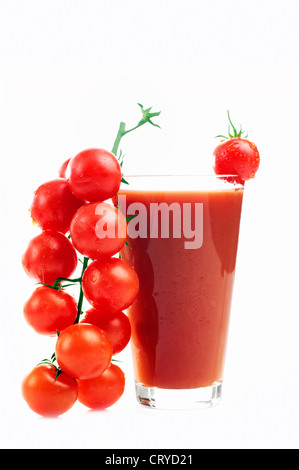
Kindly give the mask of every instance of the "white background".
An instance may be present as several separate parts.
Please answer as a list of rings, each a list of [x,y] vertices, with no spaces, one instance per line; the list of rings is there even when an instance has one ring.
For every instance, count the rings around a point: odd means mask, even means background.
[[[295,0],[208,0],[126,0],[0,0],[0,101],[1,239],[0,446],[4,448],[71,448],[121,449],[164,448],[299,448],[299,412],[298,219],[299,45],[299,2]],[[214,136],[227,130],[227,108],[237,126],[240,122],[261,151],[261,165],[256,178],[247,185],[244,203],[223,399],[220,406],[209,410],[172,412],[140,409],[135,401],[129,348],[121,354],[127,381],[126,393],[115,406],[104,412],[92,412],[78,404],[59,419],[43,419],[31,412],[21,397],[20,386],[22,379],[39,360],[52,354],[55,340],[38,336],[23,320],[22,306],[34,287],[21,268],[21,255],[35,232],[27,212],[34,191],[42,182],[56,177],[59,166],[67,158],[88,147],[111,148],[121,119],[133,126],[139,119],[138,102],[162,111],[160,119],[161,130],[146,126],[125,137],[121,147],[126,154],[125,173],[211,172],[213,150],[217,142]]]

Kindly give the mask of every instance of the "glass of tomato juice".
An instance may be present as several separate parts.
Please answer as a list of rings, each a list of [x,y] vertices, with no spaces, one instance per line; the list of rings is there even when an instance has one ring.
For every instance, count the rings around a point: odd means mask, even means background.
[[[139,403],[153,408],[168,409],[182,409],[208,407],[220,403],[232,296],[244,186],[234,181],[234,177],[210,175],[157,176],[125,176],[128,185],[122,186],[118,195],[118,204],[122,212],[126,214],[128,222],[128,241],[121,252],[121,257],[133,267],[138,274],[140,285],[138,297],[128,311],[132,329],[131,345],[135,379],[136,395]]]

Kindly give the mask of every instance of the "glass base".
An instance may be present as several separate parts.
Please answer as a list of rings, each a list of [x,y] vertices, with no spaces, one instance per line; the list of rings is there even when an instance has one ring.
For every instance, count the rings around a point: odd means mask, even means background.
[[[222,382],[215,382],[212,386],[189,389],[165,389],[153,387],[147,387],[137,382],[135,382],[136,397],[139,404],[152,408],[170,410],[197,409],[213,407],[219,404],[221,400],[222,388]]]

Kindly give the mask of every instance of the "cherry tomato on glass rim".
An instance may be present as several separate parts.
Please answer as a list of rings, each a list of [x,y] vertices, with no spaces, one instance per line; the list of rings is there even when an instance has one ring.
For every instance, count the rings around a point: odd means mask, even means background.
[[[216,137],[223,137],[225,140],[216,147],[214,151],[214,170],[217,175],[235,175],[235,176],[224,178],[230,181],[236,181],[242,183],[254,177],[259,167],[260,161],[260,156],[257,148],[255,144],[247,139],[242,137],[243,132],[241,127],[238,132],[232,122],[228,111],[229,128],[228,137],[220,135]],[[232,128],[233,134],[230,133],[230,125]]]
[[[78,397],[78,401],[82,404],[92,409],[104,409],[110,407],[118,401],[124,392],[125,384],[125,375],[121,368],[114,364],[111,364],[100,376],[87,380],[78,380],[79,393]]]
[[[76,269],[78,261],[77,255],[75,249],[67,237],[59,232],[46,230],[31,240],[22,258],[23,268],[30,277],[40,282],[44,281],[47,284],[53,284],[59,276],[60,277],[69,278]]]
[[[259,153],[255,144],[246,139],[238,138],[232,138],[221,143],[214,151],[215,160],[214,169],[216,174],[221,175],[221,174],[228,175],[237,175],[242,183],[243,182],[254,177],[259,165],[260,160]]]
[[[40,365],[34,368],[24,379],[22,383],[22,394],[30,409],[42,416],[47,417],[57,417],[71,409],[78,397],[78,384],[74,379],[63,373],[61,373],[56,379],[57,371],[53,365],[46,364],[48,365]]]
[[[75,197],[71,191],[68,183],[66,179],[61,178],[49,181],[43,184],[35,191],[30,211],[33,221],[37,223],[42,230],[53,230],[65,233],[69,231],[71,221],[78,208],[84,204],[84,203]]]
[[[43,286],[36,289],[25,303],[23,310],[26,321],[33,327],[35,331],[41,334],[51,336],[56,336],[58,331],[60,332],[75,322],[77,315],[77,303],[74,297],[67,293],[63,289],[59,290],[44,286]]]
[[[131,266],[123,260],[118,258],[111,258],[103,261],[95,261],[90,264],[85,271],[82,280],[82,284],[83,292],[88,302],[95,308],[107,309],[109,311],[121,311],[129,306],[133,303],[137,296],[139,288],[139,282],[137,274]]]
[[[116,195],[119,189],[122,177],[120,165],[117,159],[112,153],[102,149],[88,149],[81,152],[70,160],[68,171],[70,172],[69,177],[69,182],[71,190],[76,197],[86,202],[99,202],[104,201]]]
[[[122,351],[127,345],[130,339],[131,335],[131,327],[130,322],[127,316],[124,312],[110,312],[106,310],[91,308],[86,312],[84,317],[81,321],[81,323],[87,323],[95,325],[104,330],[107,334],[112,345],[113,349],[113,355],[118,353]]]
[[[126,218],[117,208],[110,204],[102,202],[103,203],[92,203],[84,205],[77,211],[72,220],[70,230],[72,242],[75,247],[80,253],[89,258],[98,260],[110,257],[119,252],[125,243],[127,236],[127,227]]]
[[[74,378],[83,380],[95,377],[99,375],[110,365],[112,357],[112,346],[107,334],[95,325],[78,323],[70,326],[61,332],[57,340],[56,345],[56,359],[58,364],[62,371]]]

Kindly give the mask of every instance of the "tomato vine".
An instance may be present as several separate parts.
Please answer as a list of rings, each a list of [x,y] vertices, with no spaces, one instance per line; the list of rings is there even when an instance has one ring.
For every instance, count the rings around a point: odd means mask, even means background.
[[[147,123],[159,128],[160,126],[151,120],[161,114],[138,103],[143,116],[134,127],[127,129],[125,121],[120,123],[111,153],[103,149],[92,149],[82,152],[64,162],[59,172],[59,178],[45,183],[36,190],[30,213],[35,224],[42,230],[41,234],[31,240],[22,259],[24,270],[40,285],[26,303],[26,320],[39,333],[54,336],[56,330],[56,349],[49,359],[42,359],[24,380],[22,386],[23,396],[31,409],[44,416],[57,416],[71,408],[76,400],[90,407],[111,406],[122,394],[125,380],[124,375],[120,368],[110,361],[117,362],[112,355],[121,351],[130,339],[131,329],[129,321],[122,310],[132,304],[137,295],[139,283],[137,275],[132,267],[120,259],[112,258],[126,242],[126,235],[116,237],[117,242],[101,241],[105,256],[95,245],[99,242],[91,232],[82,234],[81,227],[85,226],[84,217],[92,215],[84,210],[89,210],[92,202],[106,208],[107,204],[101,202],[116,196],[121,182],[128,184],[122,172],[124,154],[119,148],[122,138]],[[106,275],[105,288],[109,285],[113,290],[111,305],[105,304],[107,299],[98,295],[105,287],[97,285],[94,293],[84,284],[87,271],[92,265],[95,270],[105,270]],[[79,285],[78,301],[63,291],[68,287]],[[86,313],[84,320],[80,321],[85,296],[93,308]],[[94,395],[95,385],[89,387],[85,379],[96,380],[99,394]],[[72,277],[79,262],[83,264],[79,277]],[[102,169],[108,175],[105,181],[98,182],[102,175]],[[95,370],[103,373],[103,378],[93,375]],[[126,228],[128,218],[123,217],[122,225]],[[120,216],[118,207],[109,213],[112,218],[116,210]],[[104,315],[97,316],[97,312],[107,309]],[[129,284],[123,285],[124,273]],[[65,177],[67,167],[70,172],[70,178]],[[97,260],[104,260],[105,269],[99,266],[103,264]],[[83,255],[83,259],[78,258],[77,251]],[[116,273],[121,271],[123,275],[118,278]],[[48,391],[45,395],[45,383],[47,383]],[[83,236],[83,246],[78,243]],[[93,244],[91,249],[96,251],[89,251],[89,244]],[[82,366],[82,355],[86,360]],[[78,231],[73,231],[74,223]],[[39,381],[44,384],[39,388]],[[84,175],[82,185],[82,170]],[[80,380],[86,383],[80,385]]]

